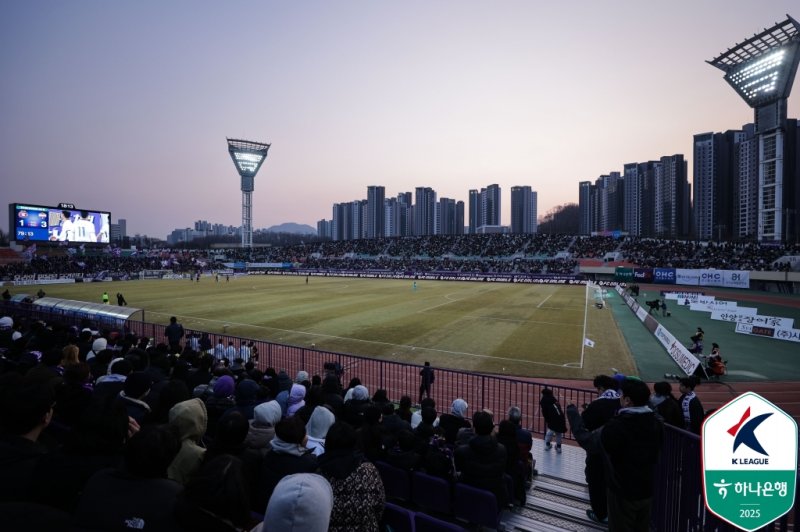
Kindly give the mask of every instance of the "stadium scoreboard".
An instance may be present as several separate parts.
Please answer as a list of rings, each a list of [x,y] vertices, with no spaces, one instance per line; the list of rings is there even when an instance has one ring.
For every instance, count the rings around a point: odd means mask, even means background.
[[[10,203],[9,208],[9,227],[13,228],[14,235],[12,239],[18,242],[56,242],[68,244],[110,244],[110,226],[111,214],[107,211],[103,211],[77,208],[74,204],[62,203],[57,206],[46,206],[22,203]]]

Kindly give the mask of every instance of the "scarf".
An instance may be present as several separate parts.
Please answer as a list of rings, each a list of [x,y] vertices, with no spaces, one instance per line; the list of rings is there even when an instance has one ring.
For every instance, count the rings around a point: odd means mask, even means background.
[[[598,399],[618,399],[621,397],[618,391],[612,389],[608,389],[603,392],[599,395]]]
[[[683,419],[684,417],[685,428],[688,430],[690,427],[691,418],[690,411],[690,403],[695,397],[694,391],[691,391],[685,395],[682,401]]]

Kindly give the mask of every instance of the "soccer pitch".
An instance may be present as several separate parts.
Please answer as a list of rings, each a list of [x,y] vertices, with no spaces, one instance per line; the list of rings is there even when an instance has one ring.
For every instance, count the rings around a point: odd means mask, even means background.
[[[169,316],[176,315],[186,328],[233,336],[262,339],[299,346],[418,364],[428,360],[433,366],[516,376],[582,379],[608,372],[611,366],[630,373],[635,367],[626,343],[609,309],[596,309],[593,295],[583,286],[513,284],[482,282],[418,281],[322,277],[286,276],[256,276],[221,278],[217,283],[213,277],[203,277],[199,283],[186,280],[158,280],[42,286],[48,296],[98,302],[106,289],[114,302],[116,292],[122,292],[131,307],[145,309],[145,320],[167,324]],[[594,347],[584,346],[584,336],[594,341]]]

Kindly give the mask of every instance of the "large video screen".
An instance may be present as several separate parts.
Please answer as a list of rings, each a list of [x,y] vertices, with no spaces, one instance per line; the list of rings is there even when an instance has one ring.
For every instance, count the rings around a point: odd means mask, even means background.
[[[110,243],[110,212],[72,208],[50,207],[17,203],[9,205],[11,224],[14,228],[14,241],[84,243],[106,244]]]

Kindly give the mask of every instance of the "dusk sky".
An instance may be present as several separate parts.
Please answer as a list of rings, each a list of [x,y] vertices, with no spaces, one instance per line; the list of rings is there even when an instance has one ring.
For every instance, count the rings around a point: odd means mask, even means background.
[[[190,227],[199,219],[236,226],[242,224],[239,178],[227,152],[226,136],[273,144],[254,184],[253,228],[263,228],[287,221],[308,224],[331,218],[331,204],[365,198],[368,185],[385,185],[387,198],[420,186],[435,188],[439,196],[467,201],[468,190],[498,183],[502,189],[503,224],[510,223],[510,187],[529,184],[538,192],[540,217],[556,205],[578,201],[578,183],[621,168],[626,164],[683,152],[690,164],[693,134],[737,128],[753,119],[752,111],[724,81],[722,72],[704,62],[789,15],[800,17],[797,0],[760,2],[735,0],[651,2],[433,1],[374,2],[360,1],[72,1],[6,0],[0,20],[0,205],[16,202],[52,205],[67,201],[81,208],[112,211],[112,222],[126,218],[128,232],[164,238],[172,229]],[[796,87],[789,102],[789,117],[800,117],[800,88]],[[1,215],[0,227],[8,231],[8,216]]]

